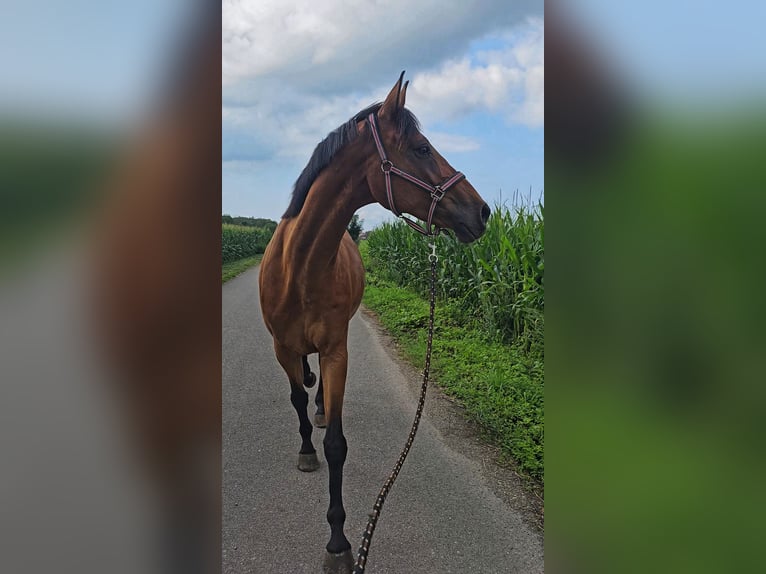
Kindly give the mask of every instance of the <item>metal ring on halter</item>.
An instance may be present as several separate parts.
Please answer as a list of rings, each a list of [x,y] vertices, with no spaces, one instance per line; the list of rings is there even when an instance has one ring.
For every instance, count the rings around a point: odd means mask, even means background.
[[[389,160],[386,159],[381,162],[381,168],[382,172],[387,174],[390,173],[393,167],[393,163]],[[388,169],[386,169],[386,164],[388,165]]]
[[[433,262],[437,262],[438,261],[438,257],[436,253],[436,244],[434,243],[429,243],[429,247],[431,247],[431,252],[428,256],[429,261]],[[437,234],[435,235],[438,235],[438,231]]]
[[[430,195],[434,200],[439,201],[443,198],[446,192],[446,191],[441,188],[441,187],[437,185],[438,186],[434,186],[434,188]]]

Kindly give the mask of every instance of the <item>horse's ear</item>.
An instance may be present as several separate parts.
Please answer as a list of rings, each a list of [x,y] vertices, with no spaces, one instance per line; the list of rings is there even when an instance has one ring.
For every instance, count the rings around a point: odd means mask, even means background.
[[[406,93],[409,82],[409,80],[404,83],[404,84],[401,90],[399,98],[399,109],[403,109],[405,107]]]
[[[400,108],[399,103],[403,77],[405,72],[403,70],[398,80],[386,98],[377,115],[381,118],[393,119],[397,116]]]

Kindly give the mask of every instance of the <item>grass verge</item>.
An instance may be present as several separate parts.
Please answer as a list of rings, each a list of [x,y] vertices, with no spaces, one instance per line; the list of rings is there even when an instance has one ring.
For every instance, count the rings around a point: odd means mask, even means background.
[[[444,392],[460,401],[470,418],[478,422],[485,438],[501,448],[501,462],[513,465],[521,474],[531,478],[541,486],[544,482],[543,440],[544,424],[543,392],[544,386],[542,349],[527,349],[519,345],[503,344],[491,339],[478,326],[466,325],[459,310],[447,304],[437,304],[433,345],[431,378]],[[428,315],[428,304],[420,295],[369,275],[363,303],[375,313],[400,346],[406,358],[420,368],[425,357]]]
[[[234,261],[222,264],[222,283],[225,283],[248,269],[256,265],[260,262],[262,255],[261,254],[244,258]]]

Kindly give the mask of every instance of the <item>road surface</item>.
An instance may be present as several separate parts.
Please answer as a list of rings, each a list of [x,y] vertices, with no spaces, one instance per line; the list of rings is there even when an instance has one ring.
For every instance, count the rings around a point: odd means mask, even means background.
[[[329,500],[327,467],[322,449],[323,429],[314,429],[313,439],[321,465],[316,473],[301,473],[296,466],[300,441],[297,417],[291,405],[289,383],[274,357],[272,342],[260,315],[256,267],[225,284],[222,293],[223,395],[223,574],[279,573],[318,574],[330,530],[325,517]],[[398,574],[543,573],[543,537],[523,509],[525,496],[508,472],[497,469],[455,412],[437,392],[429,388],[427,408],[412,450],[385,504],[371,546],[366,572],[370,574]],[[344,470],[344,503],[347,514],[345,530],[355,555],[373,502],[406,440],[416,407],[417,373],[397,360],[373,319],[359,311],[351,322],[349,341],[349,371],[344,408],[344,430],[348,443],[348,455]],[[316,387],[309,390],[311,419]],[[318,370],[315,355],[309,359],[314,371]]]

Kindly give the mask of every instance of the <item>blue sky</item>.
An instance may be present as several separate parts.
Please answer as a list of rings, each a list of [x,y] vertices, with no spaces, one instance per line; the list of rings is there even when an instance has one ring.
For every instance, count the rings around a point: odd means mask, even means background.
[[[480,1],[466,4],[427,0],[414,5],[406,0],[349,3],[343,0],[326,0],[322,2],[225,2],[223,17],[223,88],[222,211],[227,214],[279,219],[289,201],[293,183],[308,160],[316,143],[366,105],[383,99],[403,69],[410,82],[407,106],[420,118],[424,133],[455,168],[461,170],[489,203],[510,198],[516,189],[539,199],[544,188],[543,147],[543,45],[542,2]],[[384,208],[374,204],[359,210],[367,229],[393,217]]]

